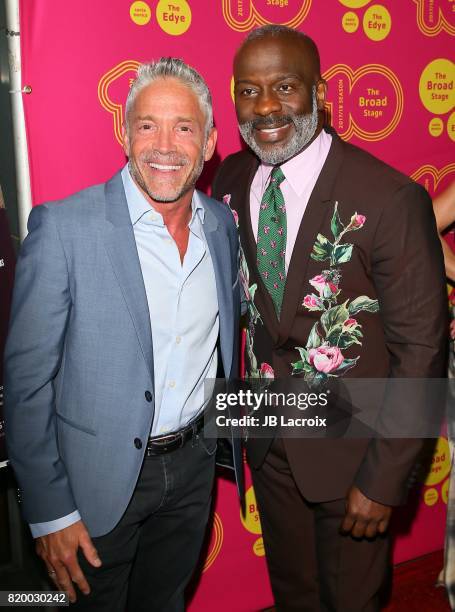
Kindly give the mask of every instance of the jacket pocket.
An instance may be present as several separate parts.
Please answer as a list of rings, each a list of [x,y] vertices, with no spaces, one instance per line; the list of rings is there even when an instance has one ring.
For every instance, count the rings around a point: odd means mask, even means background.
[[[92,429],[75,422],[75,421],[64,416],[57,412],[57,416],[61,421],[67,425],[76,429],[84,432],[93,436],[94,436],[98,435],[96,431]]]

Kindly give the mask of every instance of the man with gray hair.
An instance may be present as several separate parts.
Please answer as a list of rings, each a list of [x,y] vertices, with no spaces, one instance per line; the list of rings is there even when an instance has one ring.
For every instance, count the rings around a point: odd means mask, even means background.
[[[29,218],[29,234],[22,247],[17,270],[10,330],[6,352],[6,425],[9,456],[22,491],[23,511],[35,538],[37,551],[58,588],[67,591],[76,609],[115,611],[176,611],[184,609],[184,591],[198,559],[208,519],[215,464],[216,439],[204,438],[205,382],[222,369],[227,378],[236,376],[239,303],[237,230],[229,210],[194,189],[204,163],[212,157],[216,142],[209,89],[200,75],[179,59],[163,58],[154,63],[142,65],[128,95],[123,138],[128,164],[105,184],[90,187],[62,201],[35,207]],[[77,595],[75,584],[85,596]]]

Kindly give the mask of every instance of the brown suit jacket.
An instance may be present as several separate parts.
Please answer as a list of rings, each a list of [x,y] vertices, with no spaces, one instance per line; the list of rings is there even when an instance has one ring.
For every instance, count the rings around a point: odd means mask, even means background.
[[[343,378],[435,378],[444,376],[447,314],[443,260],[430,199],[426,191],[407,177],[366,152],[343,141],[332,131],[333,138],[331,148],[306,208],[289,265],[280,320],[276,317],[271,299],[256,269],[256,245],[251,225],[249,201],[250,187],[259,162],[249,150],[230,155],[222,164],[213,183],[213,198],[227,202],[237,212],[241,242],[249,274],[249,284],[257,283],[254,303],[260,314],[266,334],[255,339],[259,353],[265,349],[277,379],[289,377],[299,356],[296,346],[305,347],[312,328],[322,312],[310,310],[303,305],[304,297],[316,291],[308,282],[321,273],[329,264],[312,257],[318,234],[333,240],[334,207],[337,201],[339,219],[346,226],[355,214],[362,215],[363,226],[345,235],[345,241],[353,245],[350,258],[340,266],[342,273],[339,303],[365,296],[378,301],[379,312],[365,310],[354,315],[361,326],[361,344],[350,345],[342,352],[346,358],[357,359],[353,368],[342,374]],[[354,483],[370,498],[386,504],[396,505],[404,502],[407,494],[407,481],[423,442],[418,439],[286,439],[284,443],[293,474],[302,493],[309,501],[327,501],[344,497]],[[271,440],[249,439],[247,446],[248,461],[253,468],[261,466]],[[417,406],[415,396],[408,409],[418,415],[432,408],[427,405]],[[379,398],[372,398],[377,404],[378,417],[381,410]]]

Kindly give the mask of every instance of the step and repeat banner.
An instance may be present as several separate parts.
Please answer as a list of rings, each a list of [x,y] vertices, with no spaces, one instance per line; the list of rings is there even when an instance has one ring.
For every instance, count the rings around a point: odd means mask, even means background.
[[[223,0],[98,0],[92,3],[87,0],[24,0],[20,2],[23,80],[32,90],[24,99],[34,205],[64,196],[111,177],[126,161],[120,145],[125,97],[139,63],[166,55],[179,56],[203,73],[212,91],[219,138],[217,154],[205,170],[199,186],[207,191],[219,160],[240,147],[232,96],[232,55],[248,31],[267,22],[285,24],[310,34],[319,45],[324,76],[329,84],[328,108],[332,124],[343,138],[370,151],[424,185],[433,197],[455,179],[454,146],[455,134],[453,45],[455,30],[455,0]],[[201,579],[190,606],[192,610],[251,612],[272,603],[266,572],[260,521],[252,488],[248,489],[246,518],[240,516],[234,485],[226,479],[218,480],[215,510]],[[395,562],[442,547],[450,461],[447,439],[441,436],[433,457],[431,472],[411,496],[410,505],[402,511],[396,525]],[[319,459],[314,457],[315,478]],[[219,584],[223,584],[223,597],[219,596]],[[226,583],[236,585],[230,592]],[[408,516],[415,516],[411,527]]]

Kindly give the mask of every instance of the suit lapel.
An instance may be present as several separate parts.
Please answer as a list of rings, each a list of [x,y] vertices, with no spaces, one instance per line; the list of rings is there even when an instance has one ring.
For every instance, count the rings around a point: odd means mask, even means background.
[[[333,210],[331,203],[331,197],[335,180],[343,159],[343,147],[342,142],[336,134],[332,132],[332,144],[325,163],[319,176],[309,200],[299,229],[289,265],[281,315],[278,345],[283,344],[289,336],[298,307],[303,298],[304,291],[310,288],[305,285],[310,257],[315,240],[326,218]]]
[[[146,294],[135,240],[122,180],[121,174],[117,173],[105,186],[106,212],[107,228],[105,234],[105,246],[115,275],[121,290],[136,331],[139,343],[153,383],[153,362],[152,341],[150,319]]]
[[[251,185],[258,167],[259,163],[256,157],[251,156],[251,163],[246,169],[246,174],[245,179],[240,182],[243,188],[239,196],[239,207],[237,211],[239,216],[239,230],[241,242],[247,261],[249,270],[249,285],[257,284],[257,290],[255,296],[255,301],[262,318],[274,341],[278,336],[278,332],[279,322],[276,316],[274,305],[269,293],[262,280],[257,268],[257,244],[255,239],[251,221],[250,198]]]
[[[215,276],[219,311],[221,355],[226,378],[230,376],[232,366],[233,354],[234,323],[233,316],[233,298],[231,282],[232,277],[230,247],[227,234],[220,229],[217,218],[210,207],[209,198],[198,191],[200,200],[205,210],[203,229],[212,261]]]

